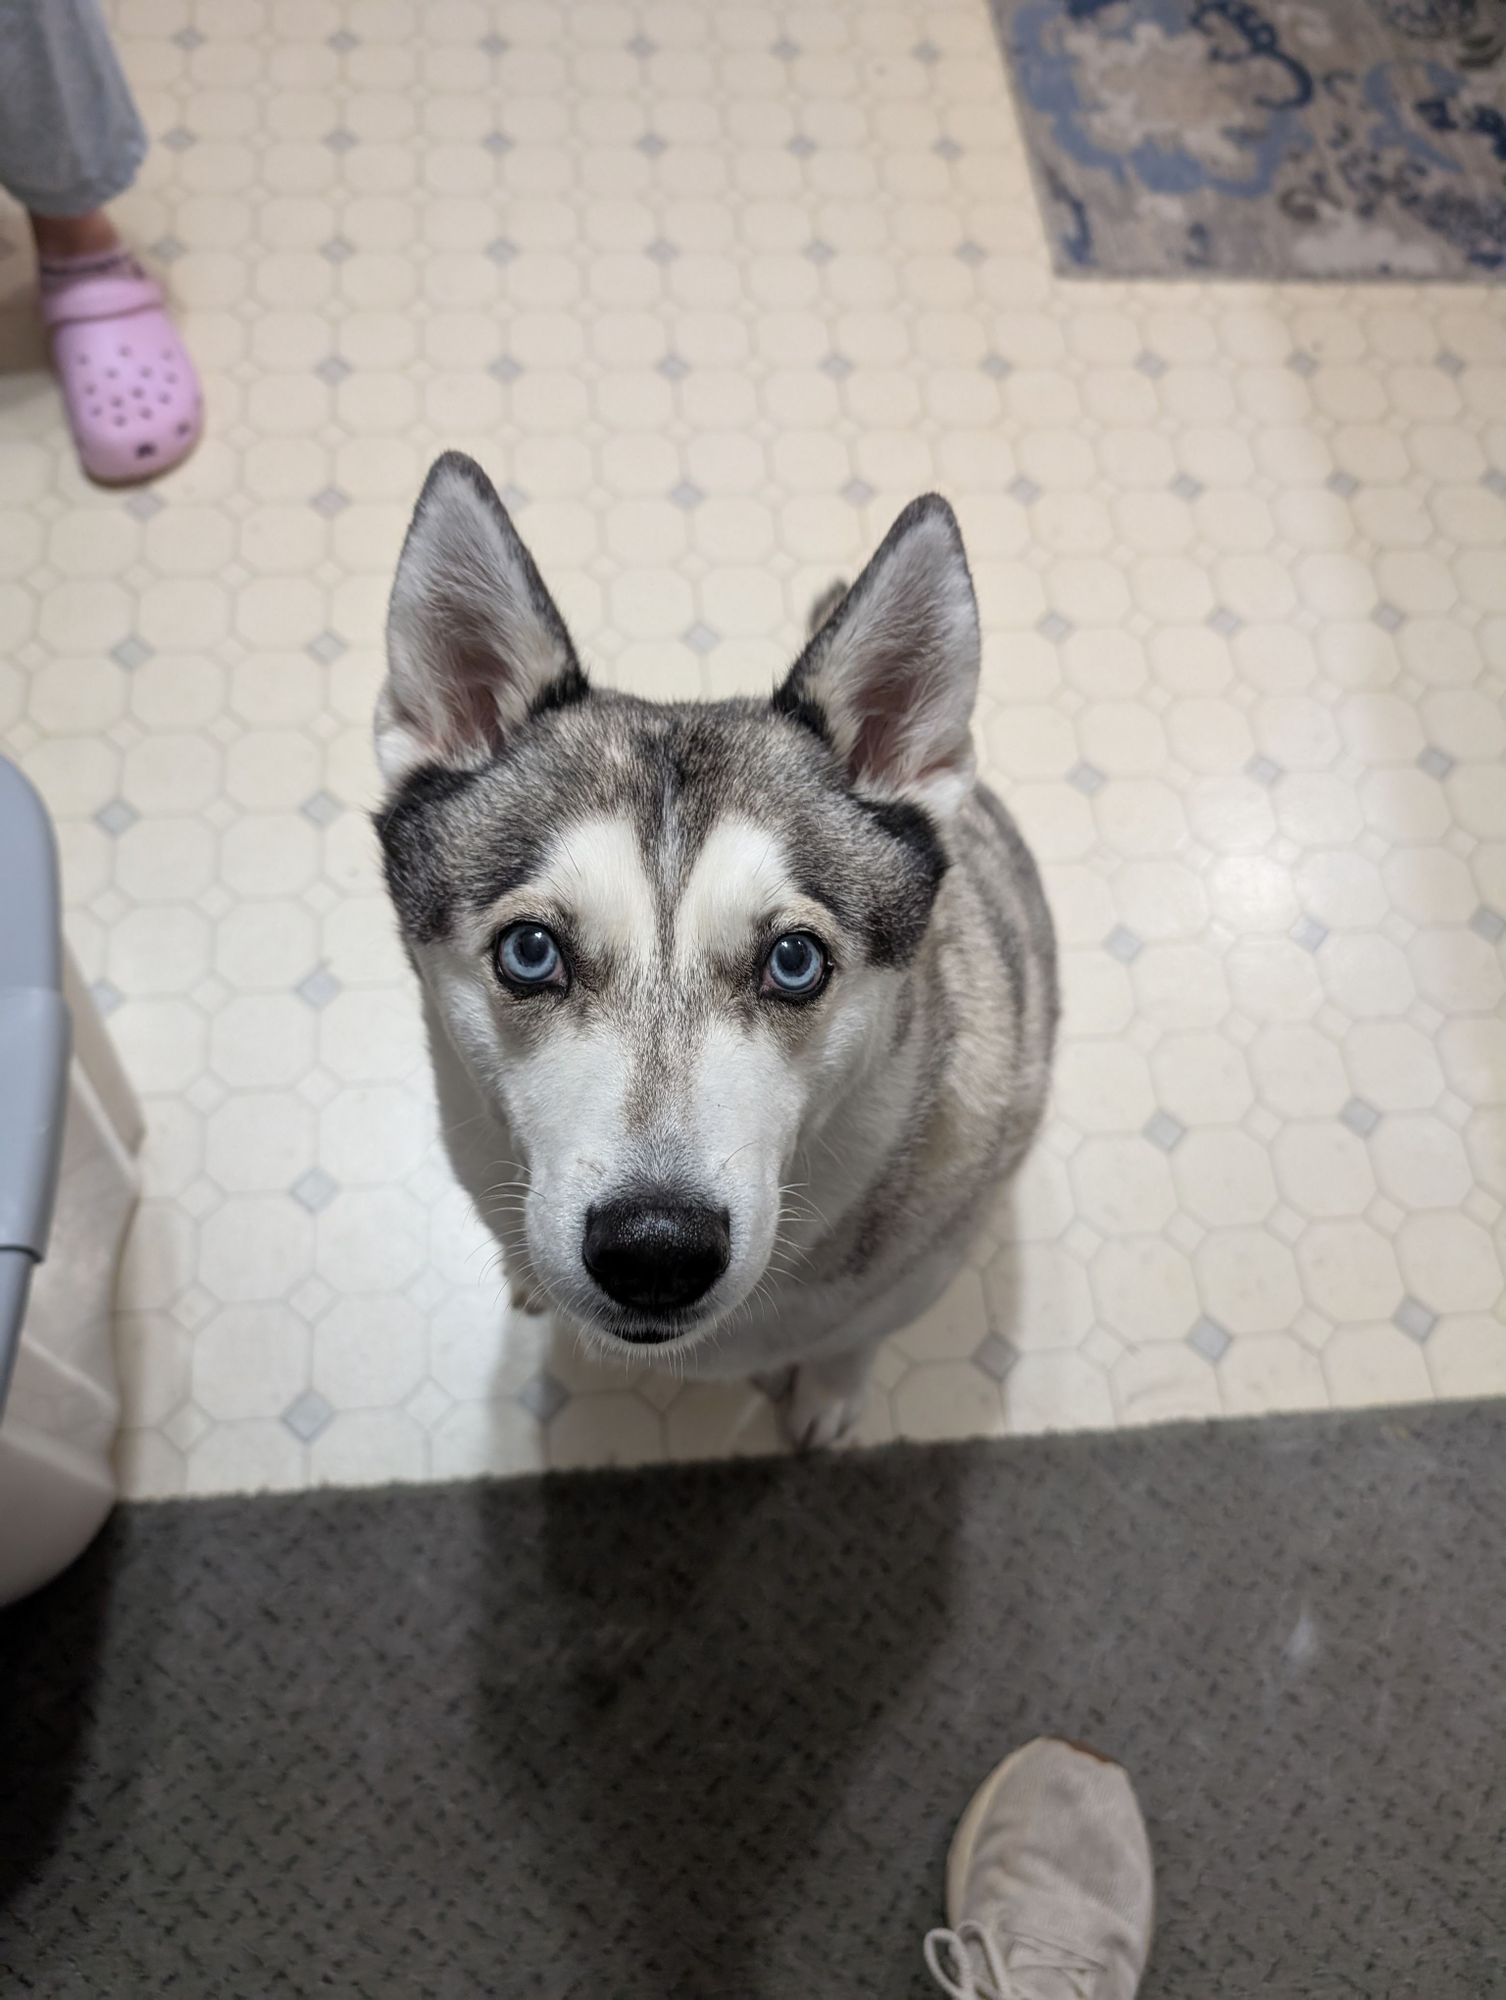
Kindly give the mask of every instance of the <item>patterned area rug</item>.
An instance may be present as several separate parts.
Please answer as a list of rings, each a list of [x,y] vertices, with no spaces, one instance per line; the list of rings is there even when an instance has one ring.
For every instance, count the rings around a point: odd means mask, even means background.
[[[1064,272],[1128,278],[1194,276],[1267,279],[1487,280],[1506,269],[1506,4],[1499,0],[1059,0],[992,0],[1057,265]]]

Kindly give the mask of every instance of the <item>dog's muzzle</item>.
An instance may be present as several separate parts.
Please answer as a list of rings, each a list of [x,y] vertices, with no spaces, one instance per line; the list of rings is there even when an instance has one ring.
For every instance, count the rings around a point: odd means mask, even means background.
[[[727,1268],[732,1250],[728,1210],[664,1195],[621,1197],[591,1208],[587,1214],[582,1251],[585,1267],[601,1290],[616,1303],[639,1312],[681,1311],[695,1304],[716,1284]],[[673,1331],[658,1337],[674,1338]]]

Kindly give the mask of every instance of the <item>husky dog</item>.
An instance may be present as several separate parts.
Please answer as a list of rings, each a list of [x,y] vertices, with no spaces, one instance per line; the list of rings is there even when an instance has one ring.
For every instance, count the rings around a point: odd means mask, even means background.
[[[969,727],[979,676],[980,626],[956,518],[934,495],[907,507],[857,581],[822,598],[805,648],[771,699],[659,703],[592,688],[557,608],[493,487],[473,460],[450,452],[431,469],[405,540],[392,593],[375,743],[388,797],[376,818],[391,896],[423,991],[447,1142],[457,1174],[501,1244],[517,1301],[554,1309],[599,1351],[662,1359],[683,1374],[775,1378],[796,1443],[831,1443],[856,1421],[876,1345],[934,1302],[959,1268],[979,1220],[1023,1155],[1042,1115],[1058,1010],[1053,930],[1034,861],[1004,808],[975,778]]]

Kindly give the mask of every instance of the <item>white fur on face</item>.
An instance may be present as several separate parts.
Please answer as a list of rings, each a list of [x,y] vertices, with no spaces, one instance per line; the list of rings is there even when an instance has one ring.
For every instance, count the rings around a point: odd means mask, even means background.
[[[657,949],[657,905],[637,833],[629,820],[616,816],[587,819],[565,829],[552,847],[541,874],[529,885],[524,897],[537,899],[540,909],[569,911],[576,934],[588,949],[647,966]]]
[[[727,819],[714,826],[701,848],[679,901],[674,921],[674,952],[676,969],[687,973],[699,965],[726,959],[747,946],[757,929],[789,903],[793,894],[788,863],[781,842],[769,830],[739,819]]]
[[[752,967],[770,926],[816,928],[831,939],[831,917],[800,893],[778,835],[745,821],[729,820],[711,829],[673,912],[671,951],[666,964],[649,868],[630,822],[609,817],[563,829],[540,874],[499,905],[498,925],[525,909],[565,915],[586,948],[611,953],[613,990],[588,1014],[567,996],[553,1006],[543,1031],[521,1035],[480,954],[439,946],[424,964],[457,1047],[486,1096],[497,1106],[529,1177],[525,1237],[534,1274],[560,1310],[589,1328],[614,1311],[596,1290],[581,1260],[587,1213],[593,1206],[658,1175],[666,1159],[676,1162],[677,1192],[729,1211],[732,1243],[730,1268],[702,1303],[702,1318],[674,1346],[692,1346],[738,1307],[763,1279],[779,1237],[781,1189],[801,1140],[846,1088],[884,1012],[892,980],[859,967],[837,981],[794,1044],[768,1021],[716,1001],[741,957]],[[684,1062],[661,1106],[633,1110],[634,1082],[659,1010],[689,1004]]]

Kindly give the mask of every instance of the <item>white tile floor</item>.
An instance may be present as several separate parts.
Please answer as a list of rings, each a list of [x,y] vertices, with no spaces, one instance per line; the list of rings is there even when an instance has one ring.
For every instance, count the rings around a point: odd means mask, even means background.
[[[1055,1112],[1002,1240],[928,1320],[890,1345],[865,1435],[934,1436],[1506,1391],[1502,1264],[1506,1163],[1506,296],[1487,290],[1082,285],[1052,277],[983,0],[810,0],[786,11],[707,0],[429,0],[121,0],[122,50],[158,143],[119,217],[164,266],[207,381],[210,435],[193,461],[159,486],[122,497],[81,482],[28,316],[26,257],[0,262],[0,727],[59,818],[72,937],[149,1109],[146,1190],[121,1293],[128,1490],[141,1494],[424,1476],[765,1447],[774,1433],[756,1396],[601,1373],[501,1311],[487,1247],[437,1153],[413,994],[377,883],[367,719],[379,676],[383,600],[408,508],[430,454],[463,443],[502,483],[602,677],[659,693],[760,688],[787,659],[813,589],[862,558],[904,499],[934,484],[954,498],[972,549],[986,626],[985,762],[1044,859],[1063,941],[1068,1010]]]

